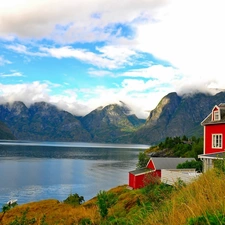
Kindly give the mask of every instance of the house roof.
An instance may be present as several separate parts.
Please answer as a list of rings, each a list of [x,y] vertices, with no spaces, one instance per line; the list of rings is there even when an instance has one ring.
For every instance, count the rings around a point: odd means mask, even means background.
[[[223,103],[219,104],[220,105],[214,107],[214,108],[217,107],[220,109],[220,114],[221,112],[220,118],[221,116],[220,120],[213,121],[212,118],[212,111],[201,123],[201,125],[204,126],[210,124],[216,124],[225,123],[225,103]]]
[[[178,164],[183,163],[187,161],[192,161],[192,160],[196,161],[195,160],[194,158],[178,158],[162,157],[151,157],[150,160],[152,160],[156,169],[156,170],[163,169],[176,169]]]
[[[134,175],[139,175],[147,173],[151,171],[151,169],[145,168],[142,168],[138,169],[128,172]]]
[[[220,152],[218,153],[208,154],[204,154],[198,155],[198,158],[203,159],[203,158],[214,159],[224,159],[225,157],[225,152]]]

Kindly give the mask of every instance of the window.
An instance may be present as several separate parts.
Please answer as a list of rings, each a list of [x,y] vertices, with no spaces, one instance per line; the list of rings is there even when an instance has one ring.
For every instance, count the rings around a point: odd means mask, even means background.
[[[222,148],[222,134],[213,134],[212,137],[213,141],[212,146],[212,148]]]
[[[220,116],[219,111],[214,111],[214,121],[216,121],[220,120]]]

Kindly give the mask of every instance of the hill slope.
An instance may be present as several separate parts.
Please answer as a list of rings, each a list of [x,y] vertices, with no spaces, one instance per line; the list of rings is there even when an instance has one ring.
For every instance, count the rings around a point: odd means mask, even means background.
[[[86,129],[91,135],[94,141],[99,142],[122,142],[133,132],[144,123],[144,120],[138,119],[134,114],[130,114],[130,110],[123,104],[122,106],[117,104],[112,104],[105,107],[100,107],[90,113],[81,119],[82,123]]]
[[[167,95],[161,100],[155,109],[151,111],[149,116],[146,121],[146,123],[132,136],[132,141],[138,143],[155,143],[159,142],[167,137],[184,136],[182,135],[191,136],[196,136],[198,137],[203,135],[203,129],[200,124],[205,117],[210,113],[212,109],[215,105],[225,101],[225,92],[219,93],[213,96],[201,93],[196,94],[191,96],[178,96],[178,94],[174,92]]]
[[[5,124],[0,121],[0,140],[12,140],[16,139],[15,137],[10,130]]]
[[[47,103],[43,102],[36,103],[30,106],[29,108],[25,106],[25,104],[21,102],[15,102],[12,104],[8,104],[0,105],[0,120],[4,122],[10,129],[14,135],[17,139],[26,140],[51,141],[90,141],[91,139],[89,134],[82,126],[78,118],[67,112],[62,110],[57,109],[57,107]]]

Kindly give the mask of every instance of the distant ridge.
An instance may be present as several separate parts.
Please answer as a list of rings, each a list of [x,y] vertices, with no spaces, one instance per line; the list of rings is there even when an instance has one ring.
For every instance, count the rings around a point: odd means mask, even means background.
[[[145,144],[149,145],[157,143],[163,140],[167,137],[181,136],[185,135],[189,137],[194,136],[198,137],[203,135],[203,129],[200,124],[203,119],[209,114],[214,106],[221,103],[225,103],[225,92],[221,92],[215,95],[211,95],[202,93],[198,93],[193,95],[187,95],[179,96],[175,91],[163,97],[155,109],[150,112],[148,118],[145,120],[137,118],[136,115],[132,114],[132,110],[123,102],[116,104],[111,104],[104,107],[99,107],[83,117],[75,116],[68,112],[59,109],[55,106],[45,102],[39,102],[28,107],[22,102],[17,101],[11,104],[8,103],[0,105],[0,133],[0,139],[12,139],[42,141],[76,141],[87,142],[110,143],[130,143]]]

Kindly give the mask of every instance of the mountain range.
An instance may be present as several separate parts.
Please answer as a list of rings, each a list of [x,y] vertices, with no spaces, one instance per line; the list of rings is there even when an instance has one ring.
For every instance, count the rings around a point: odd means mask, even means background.
[[[11,103],[0,104],[0,139],[10,139],[40,141],[69,141],[90,142],[113,143],[128,143],[153,144],[157,143],[163,140],[167,137],[181,136],[185,135],[188,137],[194,136],[198,137],[203,135],[203,129],[200,124],[203,119],[211,112],[213,106],[225,102],[225,92],[221,92],[215,95],[211,95],[202,93],[198,93],[193,95],[186,95],[180,96],[174,92],[166,95],[150,113],[146,120],[137,118],[131,111],[127,105],[123,101],[118,104],[111,104],[104,107],[99,107],[83,117],[74,115],[66,111],[59,109],[54,105],[44,102],[38,102],[33,104],[28,107],[22,102],[18,101]]]

